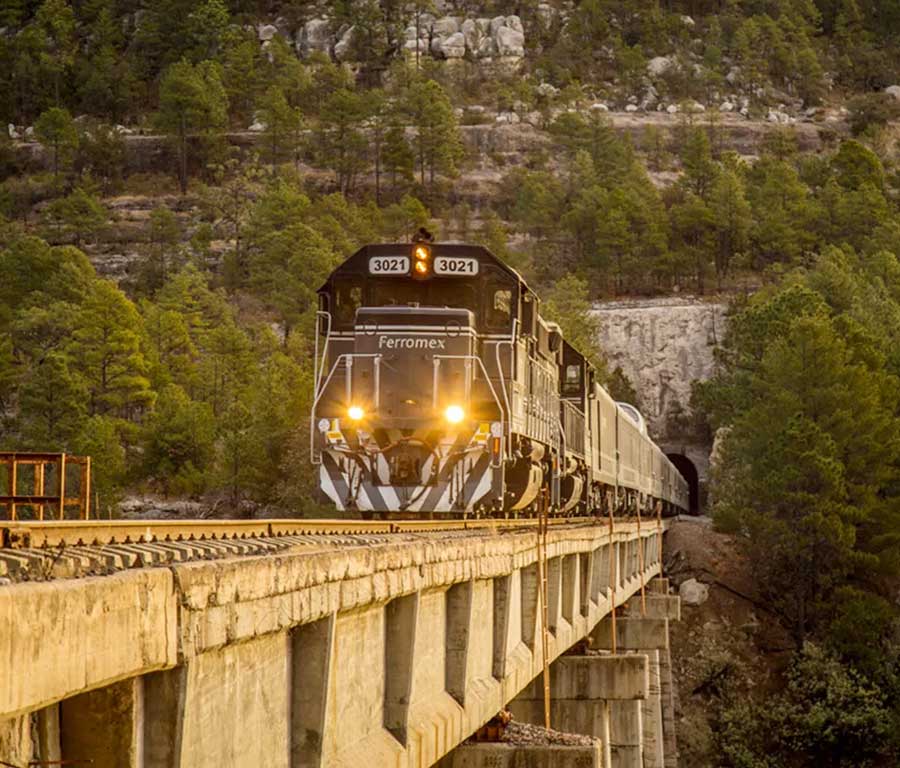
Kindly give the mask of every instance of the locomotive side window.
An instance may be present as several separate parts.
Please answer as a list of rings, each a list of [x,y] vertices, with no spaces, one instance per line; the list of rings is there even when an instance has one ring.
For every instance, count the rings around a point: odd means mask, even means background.
[[[342,324],[352,324],[355,318],[356,311],[362,304],[362,286],[355,282],[347,281],[335,281],[335,287],[334,291],[335,301],[335,305],[334,310],[337,323]]]
[[[486,325],[492,328],[499,329],[505,329],[509,326],[511,317],[512,291],[507,288],[496,288],[489,294],[490,298],[490,302],[487,307],[486,318]]]
[[[581,378],[582,366],[575,364],[571,364],[565,367],[564,394],[579,394],[581,391]]]

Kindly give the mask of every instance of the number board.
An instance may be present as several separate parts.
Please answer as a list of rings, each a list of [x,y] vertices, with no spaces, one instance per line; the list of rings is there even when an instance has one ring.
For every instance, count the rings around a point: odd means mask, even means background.
[[[439,256],[435,259],[434,266],[434,274],[444,276],[464,276],[477,275],[479,270],[479,262],[476,258],[452,257]]]
[[[409,273],[409,258],[405,256],[392,256],[388,257],[374,257],[369,260],[369,270],[370,274],[387,275],[405,275]]]

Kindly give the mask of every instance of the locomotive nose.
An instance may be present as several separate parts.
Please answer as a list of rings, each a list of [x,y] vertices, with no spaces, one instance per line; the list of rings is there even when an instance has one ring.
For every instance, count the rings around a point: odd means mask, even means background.
[[[354,335],[354,360],[348,398],[355,404],[366,403],[367,420],[381,428],[415,429],[427,422],[435,428],[456,427],[467,422],[470,415],[469,403],[474,373],[472,361],[475,350],[475,338],[472,313],[466,309],[423,307],[382,307],[358,309]]]

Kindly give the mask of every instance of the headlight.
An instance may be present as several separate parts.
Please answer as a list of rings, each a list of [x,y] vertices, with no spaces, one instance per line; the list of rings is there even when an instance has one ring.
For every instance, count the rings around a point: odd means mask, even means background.
[[[353,405],[348,408],[348,414],[349,418],[353,421],[358,421],[362,420],[365,414],[364,410],[359,406]]]
[[[445,411],[445,419],[452,424],[459,424],[465,417],[465,413],[463,408],[458,405],[449,405]]]

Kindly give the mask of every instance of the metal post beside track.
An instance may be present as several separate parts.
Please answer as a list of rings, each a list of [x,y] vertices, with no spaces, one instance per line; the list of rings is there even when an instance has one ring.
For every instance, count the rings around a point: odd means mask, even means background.
[[[551,726],[550,709],[550,683],[549,658],[549,624],[547,562],[548,497],[548,491],[545,487],[541,492],[539,504],[538,537],[538,561],[542,618],[542,650],[543,674],[544,725],[548,730]]]
[[[646,617],[645,571],[645,561],[644,544],[641,532],[641,511],[642,503],[639,496],[636,503],[637,517],[637,539],[639,559],[640,579],[641,613],[641,617]]]

